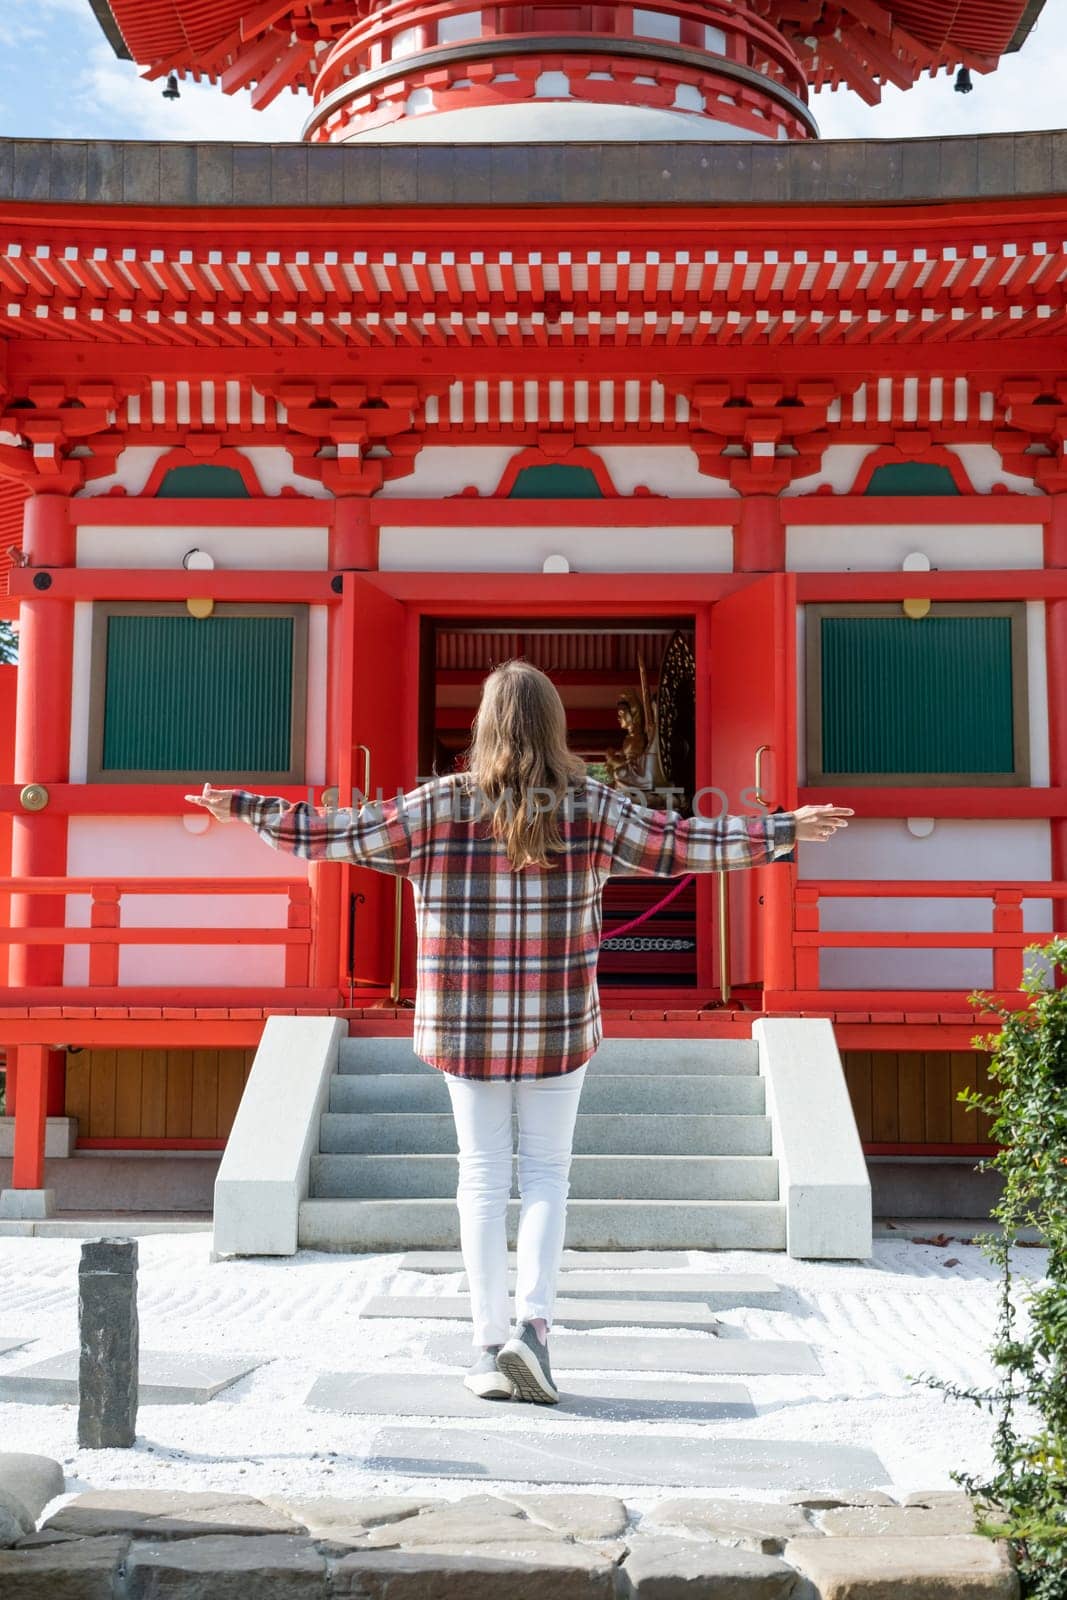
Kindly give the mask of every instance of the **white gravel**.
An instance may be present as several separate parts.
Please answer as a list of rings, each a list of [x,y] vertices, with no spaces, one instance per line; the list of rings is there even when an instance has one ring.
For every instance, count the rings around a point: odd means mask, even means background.
[[[451,1498],[492,1487],[483,1481],[417,1478],[368,1472],[362,1464],[376,1432],[406,1420],[342,1416],[306,1409],[304,1398],[320,1374],[402,1365],[414,1372],[433,1370],[421,1355],[426,1334],[458,1326],[440,1321],[359,1321],[360,1306],[374,1293],[456,1294],[456,1275],[424,1276],[398,1270],[400,1256],[347,1256],[302,1252],[292,1259],[210,1262],[210,1234],[150,1236],[139,1241],[141,1348],[252,1357],[263,1364],[206,1406],[142,1406],[135,1447],[127,1451],[79,1451],[75,1406],[0,1404],[0,1449],[49,1453],[64,1463],[70,1491],[111,1486],[304,1495],[408,1494]],[[954,1239],[946,1246],[913,1243],[904,1232],[899,1240],[878,1240],[870,1264],[798,1262],[772,1253],[690,1253],[690,1267],[712,1272],[768,1274],[783,1286],[781,1310],[741,1309],[721,1313],[725,1335],[804,1340],[817,1350],[823,1376],[743,1378],[757,1408],[756,1418],[707,1424],[574,1422],[543,1408],[488,1409],[486,1423],[449,1419],[449,1429],[492,1428],[537,1435],[581,1430],[865,1445],[879,1454],[893,1493],[952,1487],[952,1469],[983,1470],[990,1460],[991,1419],[975,1405],[946,1399],[917,1380],[926,1373],[964,1385],[982,1385],[993,1377],[987,1353],[994,1332],[998,1291],[996,1272],[975,1246]],[[32,1336],[34,1344],[0,1357],[2,1374],[77,1347],[77,1240],[4,1238],[0,1240],[0,1337]],[[1014,1252],[1020,1276],[1037,1280],[1045,1269],[1045,1251],[1022,1248]],[[638,1510],[677,1491],[615,1487]]]

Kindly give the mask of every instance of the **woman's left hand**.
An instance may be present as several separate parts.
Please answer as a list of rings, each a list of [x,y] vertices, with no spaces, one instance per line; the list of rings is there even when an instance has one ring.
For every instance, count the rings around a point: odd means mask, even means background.
[[[230,804],[233,791],[214,788],[206,781],[201,794],[186,794],[184,799],[209,811],[216,820],[227,822],[231,820]]]

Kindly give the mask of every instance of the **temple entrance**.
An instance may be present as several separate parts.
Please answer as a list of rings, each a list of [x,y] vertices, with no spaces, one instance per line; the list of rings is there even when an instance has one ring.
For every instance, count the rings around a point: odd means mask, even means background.
[[[697,782],[695,622],[693,616],[613,618],[473,619],[428,617],[423,620],[419,774],[452,772],[462,761],[484,678],[495,665],[518,656],[546,671],[559,691],[567,713],[569,744],[596,777],[647,793],[647,804],[664,806],[663,789],[670,788],[673,808],[688,811]],[[712,926],[698,927],[698,881],[631,879],[610,882],[603,895],[605,940],[597,973],[602,990],[694,993],[710,967]]]

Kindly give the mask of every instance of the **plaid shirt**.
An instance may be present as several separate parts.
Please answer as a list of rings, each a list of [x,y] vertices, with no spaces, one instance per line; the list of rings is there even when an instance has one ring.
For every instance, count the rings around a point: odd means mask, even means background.
[[[602,1036],[596,969],[601,939],[601,895],[608,878],[641,876],[660,877],[756,866],[790,851],[796,840],[792,813],[694,818],[646,808],[591,777],[560,807],[559,826],[565,849],[548,868],[511,869],[504,845],[492,838],[459,774],[433,779],[400,798],[320,813],[309,805],[233,790],[230,814],[250,824],[273,847],[310,860],[351,862],[409,879],[414,890],[418,947],[413,1049],[434,1067],[468,1078],[498,1080],[548,1077],[575,1070],[592,1056]]]

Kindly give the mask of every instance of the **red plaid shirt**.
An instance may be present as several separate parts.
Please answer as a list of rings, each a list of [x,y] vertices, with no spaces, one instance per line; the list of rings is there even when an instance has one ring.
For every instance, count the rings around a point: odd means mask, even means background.
[[[795,844],[795,819],[791,813],[683,819],[675,813],[647,809],[591,777],[573,791],[558,815],[564,849],[548,868],[511,869],[504,845],[494,840],[457,774],[431,780],[400,798],[320,813],[310,806],[235,790],[230,814],[249,823],[273,847],[313,861],[349,861],[410,880],[414,891],[418,947],[413,1049],[425,1062],[449,1072],[475,1079],[522,1079],[560,1075],[589,1060],[602,1036],[596,969],[601,939],[601,896],[608,878],[640,876],[671,878],[686,873],[751,867],[788,852]]]

